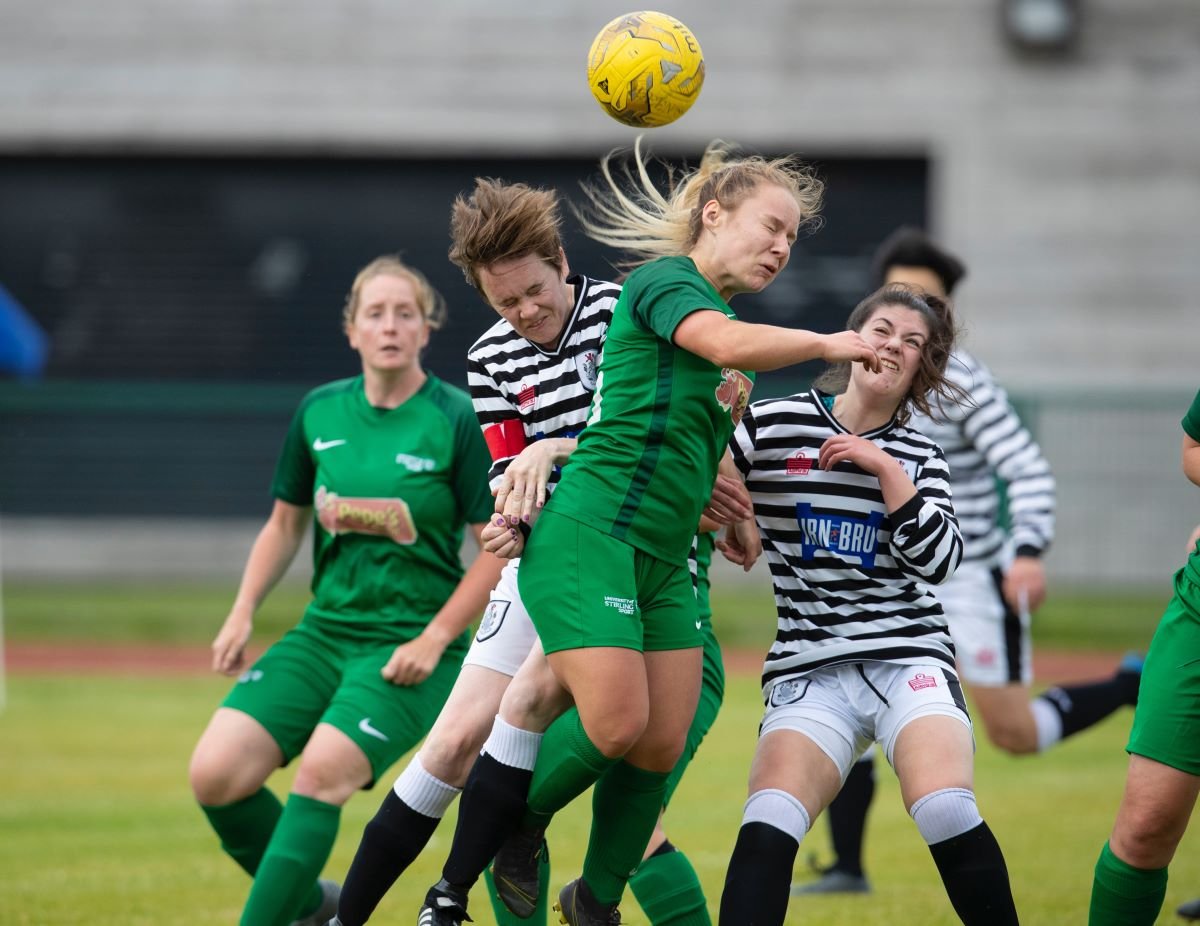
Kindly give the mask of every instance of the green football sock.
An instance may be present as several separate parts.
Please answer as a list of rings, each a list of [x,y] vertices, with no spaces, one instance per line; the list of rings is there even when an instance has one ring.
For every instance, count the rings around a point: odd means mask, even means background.
[[[583,877],[596,899],[602,903],[618,903],[630,878],[640,861],[652,834],[662,807],[669,773],[644,770],[622,760],[613,765],[596,784],[593,794],[593,817],[591,833],[583,868]]]
[[[282,805],[273,792],[264,787],[251,796],[228,805],[214,806],[199,805],[222,842],[221,847],[229,855],[253,878],[282,812]]]
[[[1089,926],[1153,926],[1164,901],[1168,876],[1166,868],[1147,870],[1135,868],[1115,856],[1106,841],[1095,867],[1088,922]]]
[[[548,728],[539,750],[529,791],[528,810],[523,826],[528,829],[546,828],[555,813],[597,781],[605,771],[619,760],[607,758],[588,738],[577,711],[572,709],[557,720]]]
[[[551,874],[551,866],[548,848],[544,843],[538,859],[538,867],[540,891],[535,909],[529,918],[523,919],[516,916],[498,899],[490,866],[485,870],[484,875],[489,897],[498,926],[545,926],[548,914],[548,897]]]
[[[629,883],[635,897],[652,926],[711,926],[706,899],[697,874],[686,855],[673,847],[666,851],[661,851],[642,861]]]
[[[340,807],[296,794],[291,794],[261,862],[241,918],[241,926],[287,926],[294,920],[315,911],[322,901],[317,879],[333,847],[339,823]]]

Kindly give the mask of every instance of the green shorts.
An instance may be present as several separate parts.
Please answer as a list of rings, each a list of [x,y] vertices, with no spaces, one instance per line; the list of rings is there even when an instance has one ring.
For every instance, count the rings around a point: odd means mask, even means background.
[[[704,637],[688,566],[668,563],[566,515],[548,511],[542,513],[523,553],[518,579],[519,590],[546,653],[589,647],[613,646],[645,651],[684,649],[702,646]]]
[[[247,713],[263,726],[282,749],[285,765],[300,754],[318,723],[326,723],[345,733],[369,759],[374,781],[426,735],[448,697],[460,668],[465,649],[457,642],[449,648],[430,677],[417,686],[397,686],[379,675],[400,641],[363,640],[308,619],[290,630],[242,675],[221,705]]]
[[[1139,697],[1127,750],[1192,775],[1200,775],[1200,580],[1190,564],[1175,575],[1175,595],[1169,603],[1155,633],[1147,654],[1140,685]]]
[[[689,730],[684,750],[668,778],[666,793],[664,797],[664,807],[668,804],[684,773],[716,719],[723,702],[725,683],[723,660],[720,646],[706,621],[703,649],[703,667],[702,686],[695,715]]]

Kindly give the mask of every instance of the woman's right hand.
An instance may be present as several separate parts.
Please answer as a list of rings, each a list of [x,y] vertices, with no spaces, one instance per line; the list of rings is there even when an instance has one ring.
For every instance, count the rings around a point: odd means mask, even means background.
[[[523,551],[524,543],[524,537],[518,529],[512,526],[500,515],[495,515],[486,524],[480,534],[480,541],[481,549],[501,559],[511,559],[520,557]]]
[[[252,630],[252,617],[236,609],[228,615],[212,645],[212,671],[229,676],[235,676],[243,672],[245,660],[245,649],[250,638]]]
[[[823,336],[822,358],[830,362],[861,362],[868,370],[879,372],[880,362],[876,350],[856,331],[848,330]]]

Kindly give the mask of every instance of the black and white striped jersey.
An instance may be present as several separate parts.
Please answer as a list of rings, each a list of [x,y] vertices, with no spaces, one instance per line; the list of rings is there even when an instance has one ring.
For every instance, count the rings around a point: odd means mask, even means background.
[[[603,345],[620,289],[620,285],[572,274],[567,281],[576,287],[576,302],[556,349],[548,350],[519,335],[508,321],[501,319],[480,337],[468,351],[468,388],[493,460],[488,477],[494,488],[509,463],[526,445],[545,437],[574,437],[582,430],[586,422]],[[552,476],[551,489],[560,476],[558,470]]]
[[[860,436],[875,442],[903,467],[917,488],[917,495],[889,516],[877,478],[846,462],[827,472],[817,465],[819,450],[828,437],[847,431],[830,412],[832,398],[815,389],[790,397],[752,402],[735,432],[729,448],[750,492],[773,582],[778,616],[777,635],[764,664],[764,692],[778,678],[843,663],[875,660],[911,664],[937,663],[954,673],[954,650],[942,610],[929,588],[951,576],[962,558],[962,540],[951,502],[947,466],[940,449],[926,435],[892,423]]]
[[[964,545],[964,561],[997,563],[1007,539],[999,520],[1000,495],[996,482],[997,478],[1006,486],[1011,542],[1018,552],[1040,555],[1050,544],[1055,526],[1055,482],[1048,462],[985,365],[968,352],[958,351],[951,356],[946,377],[970,396],[970,402],[947,404],[940,411],[935,403],[935,419],[915,414],[908,424],[928,436],[943,449],[949,469],[955,512],[961,527]]]

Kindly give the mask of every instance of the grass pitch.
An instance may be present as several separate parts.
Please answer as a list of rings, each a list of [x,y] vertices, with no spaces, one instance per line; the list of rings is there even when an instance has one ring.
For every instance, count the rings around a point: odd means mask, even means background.
[[[182,926],[236,922],[250,882],[221,851],[187,789],[187,764],[196,739],[227,688],[228,680],[201,674],[136,676],[16,673],[7,677],[8,701],[0,727],[0,926]],[[977,789],[981,809],[1005,851],[1023,924],[1054,926],[1085,922],[1092,866],[1110,827],[1123,784],[1130,711],[1123,712],[1040,758],[1014,759],[980,741],[977,759]],[[232,599],[233,585],[135,587],[123,585],[42,586],[10,583],[4,590],[7,633],[12,640],[208,643]],[[672,840],[687,851],[703,880],[714,916],[730,850],[736,835],[761,706],[756,675],[731,673],[724,709],[677,794],[666,822]],[[903,808],[893,774],[881,762],[878,795],[869,821],[866,860],[875,891],[867,897],[794,899],[787,923],[832,926],[918,922],[926,926],[956,923],[930,857]],[[1038,643],[1099,649],[1144,648],[1167,595],[1057,598],[1038,616]],[[719,632],[728,644],[764,647],[773,630],[768,592],[720,589],[713,595]],[[373,923],[412,922],[425,890],[437,878],[453,829],[453,810],[428,849],[385,899]],[[560,815],[550,833],[555,886],[579,874],[591,806],[583,799]],[[341,834],[324,874],[341,879],[349,865],[363,826],[381,800],[381,787],[353,799],[344,810]],[[1200,828],[1185,839],[1174,865],[1161,924],[1175,924],[1174,906],[1200,893]],[[255,641],[266,643],[295,621],[308,598],[304,587],[284,586],[271,597],[260,616]],[[800,850],[799,876],[809,853],[828,858],[827,827],[821,819]],[[489,906],[478,888],[471,902],[476,923],[492,923]],[[622,909],[627,924],[647,921],[629,895]],[[270,783],[283,796],[290,773],[284,769]]]

